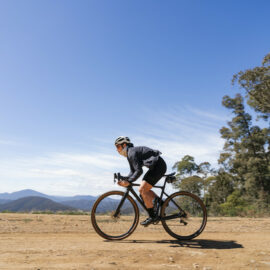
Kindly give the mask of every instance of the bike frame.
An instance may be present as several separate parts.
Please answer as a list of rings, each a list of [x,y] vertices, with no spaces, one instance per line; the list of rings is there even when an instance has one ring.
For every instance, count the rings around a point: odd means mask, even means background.
[[[134,192],[133,186],[140,186],[140,184],[135,184],[131,183],[126,189],[127,189],[117,208],[115,212],[114,217],[117,217],[124,202],[129,194],[130,193],[133,195],[140,204],[146,211],[149,214],[148,210],[145,205],[143,200],[139,197],[135,191]],[[159,220],[166,220],[173,219],[181,217],[185,217],[186,214],[179,205],[172,200],[172,201],[176,207],[181,211],[177,214],[172,215],[161,218],[161,216]],[[164,185],[162,186],[154,186],[152,187],[161,189],[161,194],[159,198],[162,200],[164,193],[167,197],[168,199],[169,195],[165,191],[166,184],[167,182],[165,178]],[[160,208],[160,204],[158,204],[157,213],[159,213]]]

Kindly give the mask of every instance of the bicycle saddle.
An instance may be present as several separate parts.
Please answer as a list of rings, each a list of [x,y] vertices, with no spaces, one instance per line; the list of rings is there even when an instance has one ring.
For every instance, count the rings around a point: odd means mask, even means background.
[[[173,173],[165,175],[163,176],[166,176],[165,182],[166,180],[168,183],[172,183],[176,181],[176,177],[175,176],[174,177],[175,173],[174,171]]]
[[[167,177],[173,176],[177,173],[175,172],[171,173],[166,175],[167,174],[163,175]]]

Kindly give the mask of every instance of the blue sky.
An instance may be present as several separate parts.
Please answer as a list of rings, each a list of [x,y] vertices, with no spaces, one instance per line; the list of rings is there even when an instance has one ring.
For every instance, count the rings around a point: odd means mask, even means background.
[[[41,192],[60,195],[89,194],[96,195],[112,188],[112,173],[119,171],[128,173],[128,162],[116,153],[113,144],[115,138],[120,135],[128,135],[136,145],[146,145],[161,150],[170,170],[172,165],[186,154],[192,154],[197,162],[208,161],[215,164],[223,144],[218,131],[232,115],[221,106],[222,97],[227,94],[234,95],[238,90],[231,87],[232,76],[237,72],[260,64],[262,59],[269,51],[270,38],[269,1],[87,1],[0,1],[0,187],[0,192],[10,192],[30,187]]]

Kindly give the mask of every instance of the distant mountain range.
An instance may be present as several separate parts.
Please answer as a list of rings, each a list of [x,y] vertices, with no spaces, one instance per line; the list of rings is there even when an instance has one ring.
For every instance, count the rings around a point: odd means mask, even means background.
[[[78,200],[74,199],[76,200],[62,201],[61,203],[68,206],[79,209],[85,211],[89,211],[91,210],[94,203],[96,199],[89,199],[91,200],[83,199]]]
[[[24,190],[23,190],[11,193],[0,193],[0,200],[13,200],[19,199],[24,197],[35,196],[47,198],[57,202],[67,201],[78,200],[96,200],[97,197],[88,195],[84,195],[68,196],[55,196],[49,195],[42,193],[36,191],[31,189],[26,189]]]
[[[45,210],[54,211],[77,210],[90,211],[92,207],[98,196],[97,197],[89,195],[63,196],[53,196],[38,192],[30,189],[25,189],[27,190],[23,190],[11,193],[0,193],[0,211],[7,210],[17,212],[38,210],[43,211]]]
[[[62,196],[52,196],[35,191],[36,190],[27,189],[11,193],[0,193],[0,212],[7,211],[18,212],[41,211],[79,211],[77,210],[90,211],[93,205],[98,197],[87,195],[79,195],[66,197]],[[110,211],[116,208],[120,200],[107,198],[99,206],[96,210],[98,213],[102,213]],[[131,205],[127,200],[123,206],[123,213],[128,214],[132,210]],[[139,208],[142,207],[138,204]]]
[[[0,200],[0,205],[6,203],[8,203],[9,202],[13,200],[1,199]]]
[[[40,211],[54,211],[52,212],[61,211],[68,211],[66,210],[72,211],[77,210],[77,209],[58,203],[46,198],[34,196],[31,196],[22,198],[3,204],[0,205],[0,211],[4,211],[6,210],[14,212],[19,212]]]

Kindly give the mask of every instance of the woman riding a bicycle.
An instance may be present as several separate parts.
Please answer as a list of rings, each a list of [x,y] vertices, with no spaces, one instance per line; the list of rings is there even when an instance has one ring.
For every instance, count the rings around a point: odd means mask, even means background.
[[[117,149],[118,153],[127,158],[130,166],[130,171],[129,175],[125,177],[121,177],[122,181],[117,182],[120,186],[127,187],[130,183],[135,181],[142,175],[143,171],[142,167],[144,166],[149,169],[143,177],[142,183],[140,184],[139,191],[144,201],[148,211],[149,217],[145,221],[141,222],[141,225],[148,226],[156,221],[156,214],[154,210],[153,201],[159,197],[151,190],[154,185],[160,180],[165,173],[167,169],[166,163],[161,156],[161,152],[144,146],[140,146],[134,147],[129,138],[124,136],[119,136],[115,141],[115,145]]]

